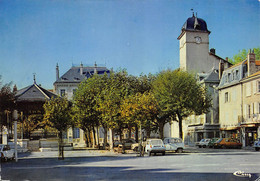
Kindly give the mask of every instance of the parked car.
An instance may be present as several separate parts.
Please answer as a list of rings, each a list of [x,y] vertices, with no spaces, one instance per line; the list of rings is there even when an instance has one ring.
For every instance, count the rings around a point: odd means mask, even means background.
[[[209,148],[213,148],[215,142],[221,138],[213,138],[209,141],[208,146]]]
[[[163,153],[161,154],[165,155],[166,148],[165,147],[162,140],[160,139],[147,139],[145,148],[145,152],[148,153],[149,156],[151,156],[151,153],[155,153],[153,154],[156,155],[156,153]]]
[[[13,160],[15,157],[15,153],[13,149],[11,149],[9,145],[6,145],[0,144],[1,159],[2,160],[7,161],[8,159]]]
[[[260,150],[260,138],[257,138],[259,139],[254,142],[254,146],[253,146],[257,152],[258,151]]]
[[[200,148],[203,148],[201,147],[206,148],[207,147],[209,142],[210,142],[211,139],[202,139],[198,144],[197,146]]]
[[[139,143],[133,143],[131,146],[131,150],[136,151],[137,152],[139,148]],[[142,141],[142,143],[143,149],[146,145],[146,141]]]
[[[177,138],[165,138],[164,141],[163,141],[167,152],[168,151],[174,151],[178,153],[182,153],[184,148],[184,144],[182,140],[183,139]]]
[[[122,142],[118,141],[115,141],[114,143],[114,147],[118,147],[120,144],[123,145],[124,145],[125,149],[131,149],[131,145],[136,143],[136,141],[132,139],[123,139]]]
[[[220,138],[219,140],[215,142],[213,147],[216,148],[240,148],[240,149],[242,148],[242,144],[237,140],[232,138]]]

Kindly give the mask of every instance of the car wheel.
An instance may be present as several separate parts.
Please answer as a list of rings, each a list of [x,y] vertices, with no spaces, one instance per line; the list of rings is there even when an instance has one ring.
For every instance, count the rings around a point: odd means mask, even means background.
[[[201,146],[197,146],[200,148],[201,148]]]
[[[203,145],[203,148],[206,148],[206,145]]]
[[[178,148],[176,152],[178,153],[182,153],[183,151],[183,149],[182,148]]]
[[[255,147],[255,150],[258,151],[259,151],[259,147]]]
[[[162,155],[165,155],[165,152],[162,152]]]
[[[138,147],[136,147],[132,150],[136,152],[138,151]]]

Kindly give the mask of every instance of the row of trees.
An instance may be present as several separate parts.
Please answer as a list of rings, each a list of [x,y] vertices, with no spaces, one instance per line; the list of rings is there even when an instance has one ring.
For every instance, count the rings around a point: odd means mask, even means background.
[[[14,110],[14,103],[15,97],[14,99],[14,94],[12,91],[11,87],[11,83],[5,84],[3,82],[0,74],[0,126],[1,132],[4,125],[5,126],[9,127],[11,122],[10,118],[12,114],[11,115],[13,108]]]
[[[52,122],[54,127],[59,131],[59,137],[62,141],[62,132],[67,130],[69,126],[76,126],[85,131],[86,137],[90,143],[91,133],[93,134],[92,145],[96,144],[95,132],[98,127],[102,126],[104,130],[104,146],[107,142],[107,130],[111,129],[121,137],[123,129],[135,130],[136,134],[136,138],[138,141],[138,129],[140,125],[144,130],[145,128],[148,138],[152,130],[159,130],[160,137],[163,138],[163,128],[165,124],[171,121],[179,121],[179,131],[181,139],[182,137],[182,119],[192,114],[199,114],[206,113],[211,105],[211,100],[207,92],[205,87],[198,83],[194,75],[177,69],[173,71],[169,70],[163,71],[156,75],[142,75],[137,77],[129,75],[123,70],[102,75],[94,75],[80,84],[75,94],[71,103],[63,98],[52,99],[44,104],[45,113],[44,118]]]

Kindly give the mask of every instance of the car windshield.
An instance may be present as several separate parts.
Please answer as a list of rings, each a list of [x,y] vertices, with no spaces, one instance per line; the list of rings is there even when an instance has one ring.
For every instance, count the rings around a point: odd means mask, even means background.
[[[204,142],[204,139],[203,139],[199,142]]]
[[[151,140],[151,144],[154,145],[162,145],[162,140]]]
[[[182,140],[180,139],[169,139],[169,143],[182,143]]]
[[[220,143],[222,141],[222,137],[220,140],[219,138],[216,142],[216,143]]]

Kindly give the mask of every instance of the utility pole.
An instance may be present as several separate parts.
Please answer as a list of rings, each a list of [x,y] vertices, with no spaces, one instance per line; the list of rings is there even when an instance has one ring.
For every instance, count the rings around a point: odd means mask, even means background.
[[[17,146],[17,123],[18,115],[17,110],[14,110],[13,113],[13,117],[15,121],[14,122],[14,138],[15,152],[15,161],[18,162]]]

